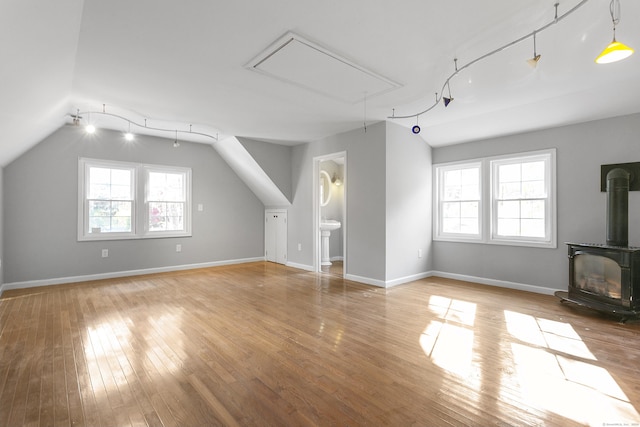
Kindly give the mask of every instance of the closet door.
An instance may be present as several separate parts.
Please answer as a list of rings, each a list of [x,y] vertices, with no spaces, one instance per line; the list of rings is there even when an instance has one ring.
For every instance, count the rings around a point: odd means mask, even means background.
[[[265,210],[265,260],[282,264],[286,264],[287,258],[287,210]]]

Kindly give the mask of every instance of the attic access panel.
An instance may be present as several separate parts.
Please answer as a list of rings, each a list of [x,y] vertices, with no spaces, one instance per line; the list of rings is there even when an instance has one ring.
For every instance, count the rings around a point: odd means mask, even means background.
[[[290,84],[339,100],[350,103],[355,103],[400,87],[401,85],[362,67],[334,53],[291,32],[279,39],[245,66],[250,69],[268,75]]]

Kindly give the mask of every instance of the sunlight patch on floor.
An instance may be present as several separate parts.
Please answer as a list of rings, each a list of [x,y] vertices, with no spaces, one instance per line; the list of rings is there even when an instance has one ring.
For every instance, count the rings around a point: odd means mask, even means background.
[[[597,360],[570,324],[544,319],[509,311],[504,311],[508,332],[516,339],[511,345],[516,374],[522,398],[528,405],[543,410],[552,412],[572,420],[594,426],[611,425],[632,425],[640,420],[640,416],[613,377],[603,368],[597,366]]]

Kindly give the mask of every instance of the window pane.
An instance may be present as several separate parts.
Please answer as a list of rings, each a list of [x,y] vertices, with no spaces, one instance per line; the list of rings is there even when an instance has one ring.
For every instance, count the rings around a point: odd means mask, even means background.
[[[460,216],[464,218],[478,219],[478,215],[479,211],[479,206],[478,202],[464,202],[460,204]]]
[[[460,203],[458,202],[446,202],[448,203],[443,203],[443,217],[446,218],[459,218],[460,216]]]
[[[504,219],[509,218],[520,218],[520,201],[505,201],[503,202],[498,202],[497,207],[497,216],[499,219],[504,218]]]
[[[498,219],[497,222],[498,229],[497,234],[501,236],[520,236],[520,219]]]
[[[445,233],[459,233],[461,232],[460,227],[460,222],[459,218],[444,218],[442,222],[442,226],[443,230],[441,230]]]
[[[526,200],[521,202],[521,217],[529,219],[545,219],[545,200]]]
[[[148,199],[156,201],[185,201],[184,182],[184,174],[180,173],[169,173],[149,172],[149,180]]]
[[[522,181],[544,181],[545,177],[545,161],[536,161],[534,162],[530,162],[522,163]]]
[[[503,165],[499,166],[498,171],[499,181],[500,183],[517,182],[521,181],[521,164],[509,164],[507,165]]]
[[[184,230],[184,203],[175,203],[151,202],[149,205],[149,231],[171,231]]]
[[[545,232],[545,223],[544,219],[522,219],[521,224],[521,236],[526,237],[535,237],[544,238],[546,233]]]
[[[460,222],[460,231],[461,233],[470,234],[479,234],[478,221],[477,219],[467,218],[462,218]]]
[[[546,197],[545,190],[545,184],[544,180],[540,181],[526,181],[522,183],[522,198],[537,198]]]
[[[131,189],[131,177],[132,172],[129,170],[104,168],[100,167],[89,167],[88,199],[100,199],[107,200],[111,199],[128,200],[132,200]]]
[[[93,233],[124,232],[131,232],[132,228],[131,224],[132,202],[116,202],[100,200],[98,201],[89,201],[88,205],[89,209],[89,223],[88,232]]]
[[[452,170],[444,172],[444,185],[447,186],[460,186],[462,182],[461,180],[462,178],[462,174],[461,170]]]
[[[499,188],[499,192],[498,199],[516,199],[521,197],[521,182],[510,182],[508,183],[500,183]]]
[[[446,186],[448,187],[444,187],[444,189],[443,200],[447,201],[456,200],[460,200],[461,198],[461,187],[459,186]]]

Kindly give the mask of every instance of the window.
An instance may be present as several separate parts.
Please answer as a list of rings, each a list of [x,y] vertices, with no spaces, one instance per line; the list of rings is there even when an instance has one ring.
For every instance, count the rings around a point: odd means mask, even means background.
[[[438,168],[437,179],[437,200],[438,222],[436,235],[440,237],[471,239],[479,239],[481,235],[481,163],[457,164]]]
[[[492,240],[525,240],[537,242],[549,242],[551,238],[550,233],[551,222],[547,220],[551,217],[550,183],[550,154],[544,154],[517,158],[511,158],[491,161],[492,181]]]
[[[544,151],[481,159],[463,163],[436,165],[434,169],[435,195],[434,240],[461,241],[556,248],[555,157],[555,150]]]
[[[190,215],[191,170],[187,168],[137,164],[89,159],[79,160],[79,203],[78,240],[103,240],[187,236],[191,236]]]

